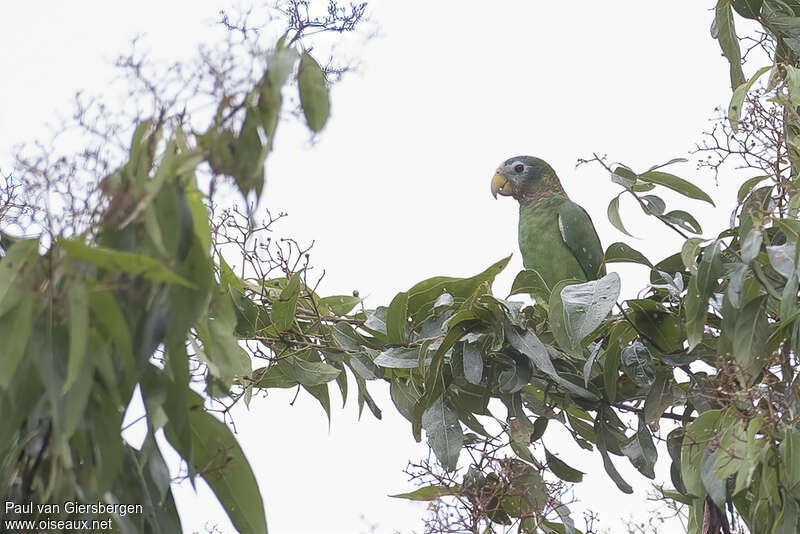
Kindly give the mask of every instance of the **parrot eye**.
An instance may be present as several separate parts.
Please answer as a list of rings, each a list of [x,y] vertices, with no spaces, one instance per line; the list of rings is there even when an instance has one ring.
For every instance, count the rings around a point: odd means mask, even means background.
[[[514,166],[514,170],[516,173],[520,173],[523,172],[524,168],[524,165],[520,163],[519,163]]]

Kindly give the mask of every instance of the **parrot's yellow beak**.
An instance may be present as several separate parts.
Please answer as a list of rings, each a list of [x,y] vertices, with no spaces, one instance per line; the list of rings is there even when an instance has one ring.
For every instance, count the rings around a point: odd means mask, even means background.
[[[505,196],[511,196],[513,193],[513,184],[502,174],[498,173],[494,175],[494,176],[491,182],[491,193],[496,200],[498,194]]]

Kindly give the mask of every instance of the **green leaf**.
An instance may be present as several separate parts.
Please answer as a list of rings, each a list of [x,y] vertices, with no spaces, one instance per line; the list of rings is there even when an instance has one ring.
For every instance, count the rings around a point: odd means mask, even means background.
[[[445,401],[443,396],[440,396],[426,409],[422,416],[422,426],[426,432],[429,444],[443,468],[449,471],[455,470],[463,440],[463,432],[455,411],[451,409]]]
[[[526,293],[535,297],[542,296],[545,300],[549,298],[549,288],[537,271],[533,270],[523,270],[518,273],[513,282],[509,296],[522,293]]]
[[[698,234],[702,234],[702,228],[697,220],[688,212],[681,210],[672,210],[661,217],[661,219],[669,222],[692,233]]]
[[[731,127],[734,133],[738,133],[738,127],[744,100],[747,93],[755,82],[765,73],[772,69],[772,64],[758,70],[747,82],[740,85],[734,90],[728,109],[728,119]],[[740,0],[740,3],[744,3],[745,0]],[[733,6],[736,7],[736,1]]]
[[[397,369],[411,369],[419,367],[419,352],[418,348],[399,347],[392,347],[380,353],[373,363],[381,367]],[[431,358],[427,358],[426,364],[430,363]]]
[[[669,380],[672,374],[665,371],[656,372],[656,377],[646,398],[643,415],[645,424],[649,424],[658,423],[665,409],[670,406],[673,399],[671,389],[671,384]]]
[[[476,385],[480,384],[483,373],[483,359],[480,348],[476,342],[472,343],[464,343],[463,350],[463,362],[465,378],[469,382]]]
[[[661,185],[690,198],[705,201],[714,206],[714,203],[710,196],[701,189],[690,182],[671,174],[658,171],[651,171],[640,175],[639,178],[645,181]]]
[[[79,376],[87,350],[89,329],[89,300],[87,286],[81,282],[71,284],[67,294],[69,319],[69,353],[66,379],[63,386],[63,393],[68,390]]]
[[[120,271],[147,278],[154,281],[161,281],[193,288],[197,287],[192,283],[176,274],[156,259],[144,255],[97,246],[89,246],[77,240],[60,239],[59,244],[68,254],[72,258],[90,263],[98,267],[112,271]]]
[[[763,0],[732,0],[731,2],[733,7],[739,15],[745,18],[756,20],[758,19],[761,11]]]
[[[391,382],[390,393],[392,400],[398,410],[407,420],[412,421],[414,412],[414,408],[421,397],[422,393],[417,388],[411,380],[400,379],[396,379]]]
[[[208,365],[209,372],[220,381],[225,388],[230,387],[235,377],[242,377],[249,376],[251,371],[251,364],[249,356],[239,344],[238,338],[234,332],[237,322],[233,304],[228,292],[219,291],[215,297],[211,305],[213,311],[211,316],[201,322],[197,325],[198,335],[203,343],[204,350],[197,353],[198,357]]]
[[[265,371],[261,370],[260,376],[255,385],[260,388],[290,388],[295,387],[299,384],[291,368],[291,364],[287,358],[282,358],[275,363],[269,366]]]
[[[780,454],[783,473],[783,482],[785,486],[789,491],[793,491],[800,483],[800,431],[793,428],[786,428],[784,438],[779,447]]]
[[[705,327],[708,300],[715,287],[721,268],[721,262],[719,256],[720,241],[716,241],[705,249],[696,274],[689,279],[688,292],[685,298],[686,330],[690,350],[700,343]]]
[[[326,77],[316,60],[306,51],[302,56],[298,71],[298,81],[300,100],[308,126],[315,132],[319,132],[325,124],[329,116],[330,104]]]
[[[628,315],[639,333],[656,347],[659,352],[672,353],[679,351],[682,347],[683,338],[677,317],[658,302],[648,299],[639,299],[626,301],[630,311]]]
[[[569,482],[576,483],[582,482],[582,478],[585,473],[573,468],[554,455],[546,448],[545,449],[546,459],[548,468],[558,477],[562,480]]]
[[[599,400],[595,394],[576,384],[564,378],[558,374],[548,354],[546,347],[532,331],[526,330],[520,333],[516,327],[506,321],[504,329],[507,341],[518,351],[527,357],[534,367],[547,375],[560,385],[572,393],[580,397],[591,400]]]
[[[36,296],[33,292],[26,292],[12,312],[0,317],[0,339],[5,340],[0,361],[0,390],[6,390],[12,383],[17,367],[21,361],[30,340],[33,324],[33,318]]]
[[[767,246],[766,249],[770,264],[779,274],[788,279],[796,272],[795,256],[796,258],[796,246],[792,243],[783,243],[785,244]]]
[[[737,199],[740,204],[745,198],[757,184],[768,178],[768,176],[756,176],[745,181],[740,187],[737,193]]]
[[[744,263],[750,263],[758,256],[763,239],[763,235],[760,229],[756,228],[752,228],[748,233],[741,247],[741,258]]]
[[[330,296],[320,299],[321,304],[329,308],[334,315],[342,316],[348,314],[355,306],[361,302],[361,297],[342,295],[338,295],[336,296]]]
[[[559,292],[563,307],[563,318],[559,318],[562,322],[569,345],[561,347],[567,351],[574,354],[580,353],[582,340],[596,329],[608,315],[615,304],[620,291],[620,279],[617,273],[613,272],[598,280],[577,284],[567,285]],[[551,305],[551,310],[558,314],[557,310]],[[551,317],[551,328],[554,321]]]
[[[666,209],[666,205],[664,201],[659,197],[655,195],[645,195],[638,198],[644,205],[642,206],[645,213],[657,216],[662,215]]]
[[[646,346],[637,340],[632,344],[621,349],[621,361],[626,375],[630,377],[637,386],[644,387],[650,387],[655,380],[655,370],[651,355]]]
[[[607,211],[607,216],[612,225],[620,231],[629,236],[632,237],[634,236],[628,232],[624,226],[620,217],[619,210],[619,196],[616,196],[609,204]]]
[[[696,258],[700,248],[700,244],[703,242],[703,238],[689,238],[684,243],[680,255],[681,260],[686,269],[693,273],[696,273],[697,267]]]
[[[717,461],[719,450],[712,451],[706,449],[702,451],[701,462],[701,478],[703,485],[709,496],[720,510],[724,510],[727,498],[726,481],[717,476],[714,471],[714,466]]]
[[[38,246],[38,239],[31,239],[29,240],[18,241],[8,248],[7,252],[0,260],[0,303],[2,303],[11,289],[14,288],[21,273],[23,273],[27,262],[37,256]]]
[[[235,437],[227,425],[221,422],[203,409],[203,399],[195,393],[190,393],[189,406],[191,437],[193,452],[192,464],[197,473],[201,475],[212,489],[236,529],[243,534],[258,533],[267,534],[266,518],[261,494],[254,474]],[[167,426],[167,437],[173,447],[186,459],[187,453]]]
[[[389,343],[398,344],[403,344],[406,340],[408,320],[408,293],[403,292],[396,295],[390,304],[386,313],[386,331]]]
[[[445,496],[459,495],[461,491],[461,487],[457,485],[453,486],[447,486],[429,485],[407,493],[391,495],[389,497],[406,499],[416,501],[433,501]]]
[[[622,477],[616,469],[610,458],[607,445],[608,433],[604,428],[604,424],[601,419],[599,412],[595,423],[595,431],[597,439],[597,448],[601,455],[603,461],[604,467],[606,471],[621,491],[627,494],[633,493],[633,489]]]
[[[435,302],[441,294],[445,292],[451,295],[458,302],[472,295],[476,289],[485,282],[493,282],[495,277],[505,268],[511,257],[511,255],[497,262],[482,272],[470,278],[459,278],[438,276],[418,283],[408,290],[408,313],[415,323],[427,317]]]
[[[605,253],[605,263],[615,263],[619,262],[624,263],[638,263],[652,267],[652,263],[641,253],[623,242],[615,242],[608,247]]]
[[[745,79],[741,65],[741,52],[738,39],[735,30],[730,0],[719,0],[716,5],[715,16],[716,39],[718,40],[723,53],[729,62],[730,68],[730,74],[731,88],[734,89],[745,83]]]
[[[294,322],[295,318],[296,307],[302,286],[301,276],[302,272],[296,272],[291,277],[285,287],[281,292],[279,299],[273,303],[273,307],[271,315],[272,323],[270,327],[277,334],[283,333],[291,327]]]
[[[645,476],[651,479],[655,478],[654,468],[657,458],[657,451],[648,428],[644,421],[643,417],[640,416],[637,432],[622,447],[622,451],[629,459],[634,466]]]
[[[763,358],[765,345],[769,334],[767,317],[764,307],[767,298],[765,294],[764,296],[751,300],[736,317],[733,339],[733,357],[742,368],[746,376],[742,376],[749,385],[757,377],[764,362]]]
[[[333,380],[340,374],[340,370],[327,363],[319,361],[307,361],[300,358],[290,358],[291,368],[292,374],[299,383],[308,388],[325,384]]]
[[[618,184],[628,189],[634,186],[637,180],[637,175],[629,168],[623,165],[619,165],[614,168],[611,174],[611,181]]]
[[[113,341],[117,349],[123,357],[123,361],[131,362],[128,371],[133,372],[132,364],[134,360],[132,340],[128,325],[114,295],[109,291],[92,291],[89,302],[93,315],[105,332],[108,337]]]

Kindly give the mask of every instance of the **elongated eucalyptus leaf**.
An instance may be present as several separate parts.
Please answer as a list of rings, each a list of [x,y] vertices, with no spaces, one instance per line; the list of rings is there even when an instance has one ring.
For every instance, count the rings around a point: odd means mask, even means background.
[[[652,263],[641,253],[623,242],[617,242],[610,245],[606,250],[604,262],[606,263],[625,262],[632,263],[638,263],[652,267]]]
[[[426,431],[429,445],[444,468],[448,470],[455,470],[463,440],[463,432],[456,414],[445,401],[443,397],[438,397],[424,413],[422,417],[422,426]]]
[[[301,58],[298,70],[298,82],[300,101],[309,128],[315,132],[319,132],[325,124],[328,118],[330,110],[330,103],[326,78],[324,72],[314,58],[306,50]]]
[[[730,0],[718,0],[715,11],[715,26],[717,34],[716,36],[723,53],[728,60],[730,67],[730,75],[731,89],[735,89],[745,82],[745,78],[741,66],[741,52],[739,42],[735,30]]]
[[[657,451],[649,430],[642,417],[640,417],[637,431],[622,447],[622,451],[629,459],[634,466],[641,473],[648,478],[653,479],[655,476],[654,468],[657,458]]]
[[[77,240],[61,239],[59,243],[71,258],[84,261],[109,271],[120,271],[147,278],[154,281],[162,281],[185,286],[191,288],[195,288],[194,284],[175,273],[159,261],[151,257],[140,254],[112,249],[99,246],[89,246]]]
[[[236,439],[227,425],[217,419],[203,409],[203,400],[198,394],[191,393],[189,399],[190,407],[189,416],[193,454],[188,460],[213,490],[236,529],[241,533],[267,534],[266,516],[260,490],[253,472]],[[180,443],[170,431],[168,426],[167,439],[185,459],[187,455]]]

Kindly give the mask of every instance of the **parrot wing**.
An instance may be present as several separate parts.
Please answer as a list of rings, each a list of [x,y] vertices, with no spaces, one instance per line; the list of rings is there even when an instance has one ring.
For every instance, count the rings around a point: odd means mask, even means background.
[[[588,280],[594,280],[605,275],[604,254],[597,232],[589,215],[582,207],[567,199],[558,211],[558,224],[562,239],[564,243],[579,263]]]

